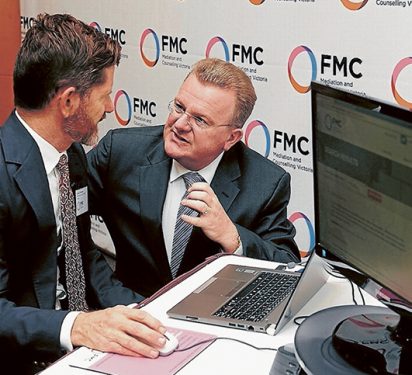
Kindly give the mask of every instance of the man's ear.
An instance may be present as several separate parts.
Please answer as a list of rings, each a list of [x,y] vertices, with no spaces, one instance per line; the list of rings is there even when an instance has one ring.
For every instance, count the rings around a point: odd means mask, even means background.
[[[233,128],[224,146],[224,150],[227,151],[234,145],[239,141],[240,141],[243,135],[243,133],[242,129],[238,128]]]
[[[72,115],[76,112],[80,105],[80,94],[76,91],[75,87],[67,87],[60,90],[59,97],[59,101],[58,103],[60,111],[64,118],[67,118]]]

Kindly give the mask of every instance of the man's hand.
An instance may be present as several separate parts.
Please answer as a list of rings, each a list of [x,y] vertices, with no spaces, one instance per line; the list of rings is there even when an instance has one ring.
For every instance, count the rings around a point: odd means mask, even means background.
[[[239,245],[239,235],[236,227],[226,213],[210,185],[204,182],[196,182],[189,189],[189,193],[186,199],[182,200],[181,204],[191,208],[199,212],[199,217],[191,217],[186,215],[182,215],[182,219],[188,223],[201,228],[207,237],[221,245],[224,251],[231,253],[235,251]]]
[[[73,346],[84,346],[101,351],[133,356],[141,355],[147,357],[156,358],[159,354],[158,349],[164,346],[166,338],[162,335],[166,330],[159,321],[146,312],[138,309],[133,309],[123,306],[117,306],[103,310],[78,314],[74,322],[71,334],[71,338]]]

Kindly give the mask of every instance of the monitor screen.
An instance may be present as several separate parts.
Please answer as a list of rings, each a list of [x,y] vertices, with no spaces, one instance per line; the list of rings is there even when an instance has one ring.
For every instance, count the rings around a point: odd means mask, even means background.
[[[315,191],[317,242],[319,247],[347,263],[406,301],[412,302],[412,112],[372,99],[358,96],[314,83],[312,91],[313,110],[315,169]]]
[[[355,367],[369,373],[403,374],[412,372],[411,363],[407,359],[412,353],[412,112],[379,100],[360,96],[312,82],[312,108],[315,202],[316,252],[322,256],[337,270],[372,294],[400,315],[398,319],[391,318],[384,314],[351,317],[341,322],[337,322],[332,341],[336,350]],[[372,321],[374,329],[369,328]]]

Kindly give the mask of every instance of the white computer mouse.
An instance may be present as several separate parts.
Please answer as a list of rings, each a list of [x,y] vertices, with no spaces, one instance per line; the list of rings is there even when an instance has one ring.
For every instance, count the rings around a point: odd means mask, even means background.
[[[165,335],[166,341],[164,347],[159,349],[159,352],[160,356],[167,356],[173,353],[175,350],[179,345],[178,340],[174,335],[169,332],[165,332],[164,337]]]

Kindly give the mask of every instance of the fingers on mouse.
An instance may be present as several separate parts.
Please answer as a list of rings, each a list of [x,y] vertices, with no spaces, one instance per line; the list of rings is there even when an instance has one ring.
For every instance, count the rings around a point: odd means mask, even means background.
[[[179,345],[177,337],[167,331],[164,335],[166,339],[166,343],[163,347],[159,349],[159,355],[162,356],[167,356],[171,354],[177,349]]]

